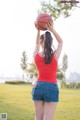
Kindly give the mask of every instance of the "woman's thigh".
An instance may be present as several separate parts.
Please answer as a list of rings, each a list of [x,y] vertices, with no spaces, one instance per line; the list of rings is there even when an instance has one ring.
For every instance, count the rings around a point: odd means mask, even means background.
[[[44,102],[44,119],[42,120],[53,120],[55,111],[56,111],[56,108],[58,104],[58,102]]]
[[[34,103],[35,115],[36,119],[41,120],[43,120],[43,116],[44,112],[43,114],[44,110],[44,102],[43,101],[39,101],[35,100]]]

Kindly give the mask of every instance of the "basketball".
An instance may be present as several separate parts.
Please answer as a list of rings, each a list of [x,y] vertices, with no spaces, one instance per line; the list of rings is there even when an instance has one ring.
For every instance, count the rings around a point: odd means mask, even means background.
[[[39,14],[37,18],[36,19],[35,24],[35,28],[37,25],[38,29],[43,30],[47,30],[46,25],[49,21],[53,21],[52,18],[52,16],[48,14],[44,13],[45,14]]]

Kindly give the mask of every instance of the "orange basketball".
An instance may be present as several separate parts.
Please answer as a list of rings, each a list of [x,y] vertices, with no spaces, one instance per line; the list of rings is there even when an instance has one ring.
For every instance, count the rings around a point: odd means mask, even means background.
[[[47,30],[46,25],[49,21],[53,21],[52,18],[52,16],[48,14],[44,13],[45,14],[39,14],[35,22],[35,28],[37,25],[38,29],[43,30]]]

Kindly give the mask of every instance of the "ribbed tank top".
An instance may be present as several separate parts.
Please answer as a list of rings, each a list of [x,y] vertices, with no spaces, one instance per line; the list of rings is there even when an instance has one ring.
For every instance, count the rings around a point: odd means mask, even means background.
[[[42,81],[46,82],[57,83],[56,75],[57,71],[58,64],[57,61],[55,54],[52,56],[52,60],[50,64],[45,64],[44,61],[43,57],[38,53],[37,55],[36,53],[35,59],[34,59],[36,67],[38,71],[38,74],[37,81]]]

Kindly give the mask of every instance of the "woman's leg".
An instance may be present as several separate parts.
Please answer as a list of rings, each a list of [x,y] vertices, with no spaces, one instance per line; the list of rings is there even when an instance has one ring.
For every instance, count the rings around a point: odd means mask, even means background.
[[[59,102],[44,102],[44,116],[43,120],[54,120],[54,112],[55,114],[56,107],[58,103]]]
[[[42,101],[36,101],[38,100],[34,101],[35,114],[35,120],[43,120],[43,116],[44,112],[43,114],[44,110],[44,102]]]

